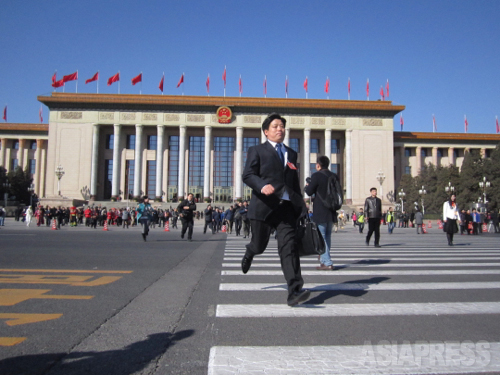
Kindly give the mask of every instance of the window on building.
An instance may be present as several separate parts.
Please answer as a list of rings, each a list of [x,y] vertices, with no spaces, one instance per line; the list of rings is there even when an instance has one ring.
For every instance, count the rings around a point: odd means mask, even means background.
[[[405,166],[405,174],[407,174],[411,175],[411,166]]]
[[[339,174],[340,164],[331,164],[331,167],[330,168],[333,173]]]
[[[453,154],[455,161],[459,156],[459,151],[456,149],[453,150]]]
[[[135,160],[126,160],[125,173],[125,186],[127,190],[125,196],[126,199],[131,198],[133,197],[134,189],[135,164]]]
[[[34,175],[36,171],[36,160],[34,159],[29,159],[28,166],[30,175]]]
[[[114,134],[107,134],[106,137],[106,145],[105,143],[106,149],[111,150],[114,148]]]
[[[485,149],[485,157],[490,158],[491,156],[491,151],[493,150],[489,149]]]
[[[319,139],[310,139],[310,153],[320,153],[320,147],[319,145],[320,143]]]
[[[295,152],[300,153],[300,140],[297,138],[290,138],[289,141],[289,147],[293,149]]]
[[[437,156],[438,158],[442,158],[444,153],[443,149],[442,148],[438,148],[437,151]]]
[[[405,148],[404,153],[405,151],[405,157],[410,157],[412,156],[411,149],[409,148]]]
[[[426,148],[422,148],[421,151],[421,155],[422,157],[426,157],[428,156],[428,152]]]
[[[104,199],[109,199],[111,198],[112,190],[112,186],[113,164],[113,160],[111,159],[105,159],[104,168],[105,166],[104,185]]]
[[[147,160],[146,181],[146,195],[151,198],[149,199],[154,199],[156,195],[156,160]]]
[[[204,157],[205,137],[201,136],[195,137],[189,137],[189,186],[195,186],[200,187],[204,186]],[[201,198],[197,196],[196,198]]]
[[[248,149],[253,146],[260,144],[260,139],[256,137],[255,138],[251,137],[253,138],[244,138],[243,141],[243,168],[246,163],[248,150]]]
[[[311,175],[316,172],[317,172],[316,169],[316,163],[310,163],[310,175]]]
[[[11,171],[15,171],[15,169],[19,166],[18,161],[18,159],[12,159],[11,162]]]
[[[135,149],[135,145],[136,135],[134,134],[128,134],[126,137],[126,149],[134,150]]]
[[[168,180],[168,186],[178,186],[179,158],[179,136],[169,136],[169,157]],[[168,196],[168,199],[172,199],[173,197]]]
[[[36,140],[32,140],[31,142],[30,140],[30,149],[32,150],[36,150],[37,148],[37,144]]]
[[[334,154],[340,154],[340,141],[337,139],[332,139],[331,142],[331,153]]]
[[[214,164],[213,168],[214,172],[214,186],[229,187],[233,187],[233,164],[235,145],[235,137],[214,137]]]
[[[147,137],[147,149],[150,150],[157,150],[157,136],[155,135],[150,135],[148,136]]]
[[[19,148],[19,142],[20,141],[17,140],[13,141],[13,145],[12,148],[18,150]]]

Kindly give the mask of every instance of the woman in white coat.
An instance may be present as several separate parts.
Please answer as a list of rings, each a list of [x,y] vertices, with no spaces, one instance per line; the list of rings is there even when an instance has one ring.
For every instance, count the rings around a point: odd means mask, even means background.
[[[33,213],[31,206],[30,205],[26,211],[26,214],[25,219],[28,227],[29,227],[32,219]]]
[[[454,234],[458,232],[457,220],[459,224],[461,222],[458,207],[456,203],[456,198],[455,194],[450,195],[450,199],[443,204],[443,212],[444,230],[447,235],[448,243],[449,246],[453,246],[453,238]]]

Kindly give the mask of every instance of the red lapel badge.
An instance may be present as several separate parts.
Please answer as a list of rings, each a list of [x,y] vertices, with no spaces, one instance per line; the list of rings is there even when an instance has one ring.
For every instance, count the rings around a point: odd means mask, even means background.
[[[295,165],[288,161],[287,164],[288,167],[293,170],[297,170],[297,167],[296,169]]]

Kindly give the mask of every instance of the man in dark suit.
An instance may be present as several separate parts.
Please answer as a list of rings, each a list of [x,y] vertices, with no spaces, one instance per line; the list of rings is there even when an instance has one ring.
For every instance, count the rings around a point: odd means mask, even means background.
[[[261,127],[268,140],[265,143],[248,148],[247,160],[243,174],[243,182],[253,189],[248,214],[250,221],[252,233],[251,241],[246,247],[246,252],[242,260],[242,271],[246,274],[250,267],[254,256],[263,253],[267,246],[271,232],[274,228],[277,234],[278,250],[281,261],[281,267],[288,286],[288,292],[287,305],[292,306],[305,301],[309,298],[310,291],[302,289],[304,283],[301,275],[300,262],[296,244],[296,230],[298,219],[308,213],[301,193],[297,166],[297,153],[283,144],[285,133],[286,120],[274,112],[266,118]]]
[[[337,270],[338,268],[333,266],[330,253],[331,245],[332,226],[336,220],[337,213],[325,207],[323,200],[327,199],[328,183],[329,177],[335,174],[329,170],[330,160],[327,156],[319,156],[317,160],[316,167],[317,173],[313,173],[310,179],[307,179],[308,182],[305,188],[305,192],[310,196],[315,195],[313,202],[313,220],[317,225],[326,243],[326,251],[320,258],[320,266],[315,268],[318,270]]]

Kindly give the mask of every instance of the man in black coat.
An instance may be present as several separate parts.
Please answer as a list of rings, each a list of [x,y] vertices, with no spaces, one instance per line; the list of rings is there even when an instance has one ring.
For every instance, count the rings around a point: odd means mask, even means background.
[[[196,209],[196,205],[194,201],[194,195],[191,193],[189,193],[186,199],[181,202],[177,207],[180,213],[181,220],[182,224],[181,237],[182,239],[188,229],[188,241],[192,241],[193,228],[194,224],[194,214],[193,214]]]
[[[315,195],[313,202],[313,221],[317,224],[318,228],[324,239],[326,244],[326,251],[320,258],[320,266],[315,268],[318,270],[333,270],[338,269],[333,266],[330,254],[332,229],[333,223],[337,214],[324,206],[322,199],[326,199],[327,195],[329,177],[335,174],[328,169],[330,162],[329,158],[326,156],[319,156],[317,160],[316,167],[317,173],[313,173],[308,183],[305,188],[305,192],[310,196]]]
[[[204,209],[204,214],[205,222],[203,232],[205,234],[208,227],[212,225],[212,216],[213,210],[211,205],[209,204],[205,210]]]
[[[288,292],[287,305],[292,306],[305,301],[309,298],[310,292],[301,288],[304,282],[301,275],[300,262],[296,244],[296,231],[298,219],[308,213],[301,193],[297,166],[297,153],[283,144],[285,133],[286,120],[274,112],[266,118],[262,125],[262,129],[267,139],[265,143],[248,148],[247,159],[243,174],[243,182],[252,188],[252,195],[249,207],[248,216],[250,220],[252,234],[251,241],[246,247],[246,252],[242,260],[242,272],[247,274],[254,256],[263,253],[267,246],[271,232],[274,228],[277,234],[278,250],[281,261],[281,267],[288,286]]]
[[[382,214],[382,205],[381,201],[377,196],[377,190],[374,186],[370,190],[371,197],[366,198],[364,208],[365,216],[368,220],[369,231],[366,237],[366,245],[368,245],[371,237],[374,232],[375,234],[375,247],[381,247],[379,243],[380,239],[380,225]]]

